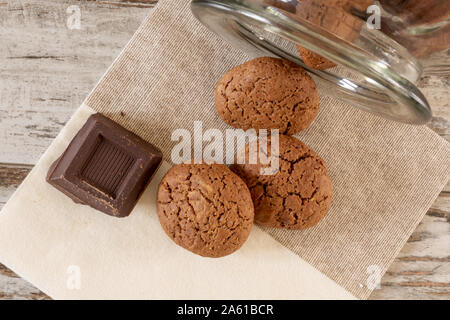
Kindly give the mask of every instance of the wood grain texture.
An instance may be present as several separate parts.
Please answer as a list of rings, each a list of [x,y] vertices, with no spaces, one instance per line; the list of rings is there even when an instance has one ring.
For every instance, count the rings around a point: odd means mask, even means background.
[[[8,1],[0,0],[0,37],[2,41],[0,48],[0,139],[2,146],[0,157],[0,210],[74,111],[78,107],[130,38],[139,25],[157,1],[152,0],[104,1],[67,1],[33,0]],[[381,289],[374,291],[370,299],[450,299],[450,186],[449,182],[382,280]],[[433,108],[434,117],[429,127],[450,142],[450,77],[425,76],[420,82],[420,86]],[[0,299],[49,299],[44,294],[0,264]],[[69,30],[66,24],[68,16],[66,10],[72,4],[81,8],[81,30]]]
[[[89,93],[105,71],[129,40],[134,32],[149,12],[155,1],[55,1],[27,0],[27,1],[6,1],[7,6],[0,6],[0,23],[2,44],[0,48],[0,73],[2,78],[0,84],[0,141],[4,142],[0,158],[0,163],[20,162],[24,164],[34,164],[75,110]],[[80,7],[81,17],[80,30],[70,30],[67,25],[67,20],[70,15],[66,11],[71,4]]]

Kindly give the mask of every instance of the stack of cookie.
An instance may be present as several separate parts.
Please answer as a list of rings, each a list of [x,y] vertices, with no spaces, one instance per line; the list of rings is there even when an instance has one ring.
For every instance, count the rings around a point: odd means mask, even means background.
[[[261,226],[292,229],[304,229],[314,226],[325,216],[332,202],[332,185],[325,162],[319,155],[292,135],[304,130],[312,123],[318,112],[319,102],[317,87],[309,75],[299,66],[289,61],[266,57],[252,60],[232,69],[218,82],[215,92],[215,103],[219,115],[228,124],[239,129],[278,129],[281,135],[277,136],[278,154],[271,154],[272,137],[268,137],[265,142],[267,156],[276,157],[278,168],[271,174],[263,174],[267,162],[259,161],[259,151],[263,145],[260,138],[248,144],[242,152],[247,160],[253,158],[258,161],[235,164],[229,167],[219,164],[181,164],[174,167],[168,172],[160,184],[158,192],[158,215],[165,232],[179,245],[197,254],[208,257],[222,257],[239,249],[247,239],[254,221]]]
[[[246,183],[251,192],[255,210],[255,221],[262,226],[293,229],[304,229],[317,224],[326,213],[331,203],[332,193],[332,186],[325,163],[320,156],[299,140],[290,136],[307,128],[318,114],[319,99],[316,85],[311,77],[299,66],[289,61],[268,57],[253,59],[229,71],[218,83],[215,93],[216,110],[224,121],[235,128],[248,129],[277,129],[282,134],[279,138],[279,171],[272,175],[261,175],[262,163],[250,164],[236,164],[231,167]],[[259,150],[259,148],[250,148],[246,146],[246,159],[250,158],[249,150]]]

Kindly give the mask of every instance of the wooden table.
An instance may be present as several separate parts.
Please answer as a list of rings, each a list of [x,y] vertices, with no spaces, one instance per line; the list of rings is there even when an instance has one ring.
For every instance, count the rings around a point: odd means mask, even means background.
[[[154,5],[158,0],[100,0],[96,1],[0,0],[0,140],[1,144],[0,163],[0,208],[2,207],[73,113],[116,57]],[[450,184],[448,184],[412,236],[383,279],[381,288],[372,294],[372,299],[450,299]],[[435,117],[429,126],[445,139],[450,140],[450,77],[442,78],[427,76],[420,81],[420,86],[433,108]],[[0,299],[48,299],[47,296],[0,264]],[[75,11],[66,10],[73,5],[81,11],[81,29],[68,29],[67,20]]]

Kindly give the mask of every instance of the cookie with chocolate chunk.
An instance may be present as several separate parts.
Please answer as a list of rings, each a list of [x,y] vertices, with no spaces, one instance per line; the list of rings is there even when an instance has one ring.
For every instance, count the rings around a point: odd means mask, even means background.
[[[290,61],[268,57],[264,57],[249,61],[232,69],[218,82],[215,92],[215,102],[218,113],[225,122],[233,127],[246,130],[251,129],[279,129],[281,134],[295,134],[307,128],[315,118],[318,112],[319,104],[319,99],[316,84],[303,68]]]
[[[182,247],[196,254],[207,257],[221,257],[232,253],[240,248],[248,238],[253,224],[254,216],[254,211],[250,193],[244,182],[225,165],[217,164],[179,164],[170,169],[159,185],[157,201],[157,209],[160,222],[167,235],[176,243]]]
[[[279,135],[279,154],[272,154],[276,148],[272,148],[272,139],[254,141],[246,146],[244,151],[247,159],[255,152],[259,153],[253,158],[258,160],[253,163],[237,164],[233,165],[231,169],[245,181],[251,193],[255,209],[255,221],[261,226],[292,229],[305,229],[316,225],[326,214],[332,202],[332,184],[326,164],[320,156],[306,145],[294,137]],[[271,171],[275,174],[262,174],[262,169],[268,165],[263,165],[259,158],[261,147],[272,158],[278,160],[278,170]],[[259,144],[252,148],[251,144]]]

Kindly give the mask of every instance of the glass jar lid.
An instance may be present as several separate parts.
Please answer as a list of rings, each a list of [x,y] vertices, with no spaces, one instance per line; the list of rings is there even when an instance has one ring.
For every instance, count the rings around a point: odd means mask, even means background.
[[[191,7],[193,13],[202,23],[236,47],[243,50],[251,56],[272,56],[290,60],[300,65],[308,71],[316,81],[322,93],[349,103],[363,110],[371,112],[389,119],[411,124],[424,124],[432,118],[431,110],[426,99],[414,83],[420,78],[422,71],[421,65],[406,49],[377,29],[371,28],[365,23],[356,24],[348,23],[346,34],[352,34],[351,39],[346,38],[334,30],[328,30],[310,21],[296,9],[297,0],[192,0]],[[307,65],[296,50],[296,44],[338,65],[332,69],[320,70]],[[333,9],[327,12],[333,18],[331,23],[344,18]]]

